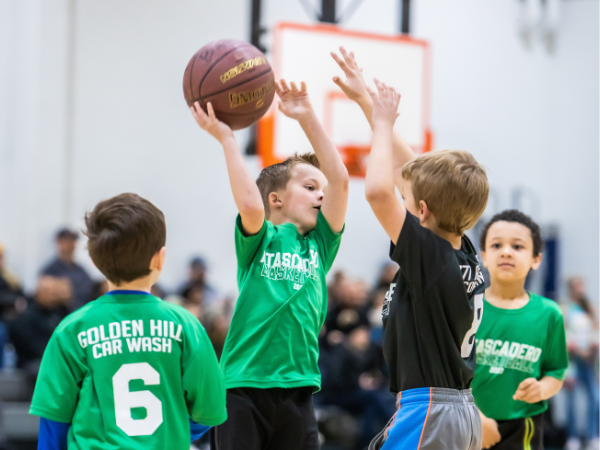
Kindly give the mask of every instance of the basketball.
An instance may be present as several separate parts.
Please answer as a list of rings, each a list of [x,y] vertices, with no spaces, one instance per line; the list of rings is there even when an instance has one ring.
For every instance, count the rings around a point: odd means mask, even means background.
[[[184,72],[183,83],[184,96],[189,107],[197,100],[206,112],[208,101],[212,104],[216,117],[234,130],[245,128],[259,120],[268,110],[273,100],[275,92],[274,74],[264,54],[254,46],[246,42],[233,40],[223,40],[210,43],[203,47],[191,58]]]

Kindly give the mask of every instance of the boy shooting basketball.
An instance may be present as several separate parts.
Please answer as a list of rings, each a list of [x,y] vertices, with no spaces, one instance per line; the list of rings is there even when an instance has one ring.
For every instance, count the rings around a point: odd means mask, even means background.
[[[347,75],[347,80],[333,79],[349,97],[359,103],[373,128],[373,142],[366,175],[365,193],[373,211],[391,241],[390,257],[401,266],[387,295],[383,310],[384,332],[384,352],[390,371],[390,390],[397,395],[397,411],[386,427],[371,443],[370,449],[434,450],[479,450],[481,446],[481,422],[469,388],[475,371],[475,333],[482,318],[484,282],[473,245],[463,233],[475,224],[487,204],[489,188],[485,172],[470,153],[459,151],[439,151],[423,155],[415,159],[409,146],[393,130],[400,98],[395,90],[376,80],[377,93],[367,88],[353,56],[342,49],[343,59],[333,56]],[[405,201],[403,205],[396,196],[396,185]]]
[[[240,293],[221,360],[227,391],[228,422],[214,429],[211,446],[218,450],[318,450],[318,432],[311,399],[312,393],[320,388],[320,375],[318,367],[318,335],[325,319],[327,308],[327,289],[325,277],[338,251],[344,226],[348,194],[348,174],[337,150],[316,118],[303,82],[299,90],[293,82],[290,87],[283,80],[275,87],[281,100],[279,107],[285,115],[298,121],[317,154],[298,155],[264,169],[256,182],[250,176],[231,129],[216,118],[209,103],[207,116],[197,102],[191,109],[197,123],[223,145],[233,195],[240,214],[236,222],[235,238]]]
[[[164,302],[149,293],[161,273],[165,257],[166,228],[163,213],[148,201],[134,194],[122,194],[98,204],[86,218],[89,253],[96,266],[108,279],[109,292],[68,316],[56,329],[45,351],[36,385],[30,412],[41,417],[38,448],[43,450],[86,449],[190,449],[191,433],[194,439],[210,427],[222,423],[226,418],[224,383],[213,348],[204,329],[195,317],[181,307]]]

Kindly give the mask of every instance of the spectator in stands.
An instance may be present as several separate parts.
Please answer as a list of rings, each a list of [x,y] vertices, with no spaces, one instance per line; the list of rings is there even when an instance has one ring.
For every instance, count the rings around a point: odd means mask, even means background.
[[[381,288],[389,289],[390,285],[393,281],[396,274],[398,270],[398,264],[392,261],[387,261],[382,267],[379,274],[375,287],[376,289]]]
[[[94,285],[92,292],[92,299],[94,300],[104,295],[108,292],[109,288],[108,283],[106,279],[103,279],[105,280],[95,282]]]
[[[328,311],[332,310],[337,306],[341,299],[344,295],[343,291],[345,286],[346,280],[346,276],[343,271],[336,271],[333,275],[331,282],[328,285]]]
[[[386,366],[381,345],[372,340],[371,328],[369,318],[372,314],[366,304],[367,298],[367,291],[364,283],[349,279],[339,272],[334,278],[335,286],[330,286],[330,291],[336,292],[336,303],[328,313],[325,323],[325,328],[320,340],[320,358],[319,363],[322,374],[322,389],[315,399],[318,404],[336,406],[357,417],[361,423],[357,448],[363,448],[367,446],[374,435],[385,426],[386,422],[395,411],[395,399],[387,390]],[[379,308],[379,319],[381,322],[381,308]]]
[[[598,450],[599,400],[598,383],[595,365],[598,355],[598,320],[595,309],[587,297],[584,280],[580,277],[571,277],[567,283],[569,297],[563,305],[567,340],[570,357],[570,366],[564,386],[567,394],[568,438],[566,450],[578,450],[582,447],[577,431],[577,424],[583,421],[586,425],[586,433],[587,449]],[[583,388],[586,394],[587,408],[585,420],[577,420],[575,397],[575,387],[578,385]]]
[[[4,359],[4,347],[8,341],[8,331],[6,322],[16,315],[17,311],[22,311],[27,307],[27,302],[17,279],[6,269],[4,259],[4,249],[0,243],[0,368],[2,368]]]
[[[36,377],[43,353],[55,328],[69,313],[72,300],[72,291],[70,279],[47,276],[42,276],[38,281],[34,301],[26,310],[8,323],[9,335],[17,355],[17,367],[25,370]]]
[[[330,308],[326,316],[325,326],[328,333],[336,330],[344,333],[348,333],[360,326],[368,326],[369,322],[366,309],[367,291],[366,286],[363,282],[355,280],[351,280],[341,274],[338,279],[334,278],[335,283],[337,280],[337,285],[329,290],[334,292],[335,298],[335,302]]]
[[[179,293],[182,297],[190,299],[190,296],[202,295],[202,302],[205,307],[211,306],[217,299],[217,292],[208,283],[206,279],[207,267],[206,261],[201,257],[196,257],[190,260],[188,281],[180,288]]]
[[[67,228],[62,228],[56,235],[56,239],[57,257],[42,269],[42,275],[48,275],[53,277],[68,278],[71,282],[73,294],[73,299],[72,308],[76,309],[93,300],[94,283],[88,274],[82,266],[75,262],[74,255],[78,238],[79,237],[77,233]]]
[[[4,249],[0,243],[0,323],[8,319],[18,311],[22,311],[26,306],[26,300],[19,282],[15,276],[13,275],[6,269],[4,259]]]
[[[382,310],[389,287],[378,287],[370,295],[369,305],[366,313],[371,329],[371,337],[372,341],[380,345],[383,345],[383,331]]]

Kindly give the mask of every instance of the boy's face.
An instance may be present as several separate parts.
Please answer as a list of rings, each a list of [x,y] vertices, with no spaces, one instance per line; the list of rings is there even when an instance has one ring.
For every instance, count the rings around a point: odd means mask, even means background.
[[[483,265],[488,268],[491,277],[501,281],[510,282],[516,281],[523,282],[531,269],[536,270],[541,265],[542,255],[533,256],[533,242],[529,228],[522,224],[516,222],[498,221],[490,226],[486,239],[486,248],[482,249]]]
[[[278,192],[278,196],[280,200],[280,211],[283,216],[298,227],[299,232],[303,234],[310,231],[316,227],[318,213],[321,207],[322,202],[327,184],[327,179],[321,171],[312,165],[301,163],[294,166],[291,172],[291,176],[284,190]]]

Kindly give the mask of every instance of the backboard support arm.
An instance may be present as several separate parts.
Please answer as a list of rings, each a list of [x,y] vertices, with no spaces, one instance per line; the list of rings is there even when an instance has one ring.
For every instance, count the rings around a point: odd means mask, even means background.
[[[400,0],[401,4],[401,27],[400,31],[404,34],[410,34],[410,8],[411,4],[410,0]]]

